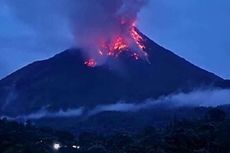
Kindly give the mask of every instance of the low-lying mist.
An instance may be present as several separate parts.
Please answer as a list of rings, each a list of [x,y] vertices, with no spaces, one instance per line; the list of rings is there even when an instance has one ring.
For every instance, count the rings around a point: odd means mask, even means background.
[[[13,119],[31,120],[35,120],[45,118],[58,118],[69,117],[90,116],[95,115],[99,113],[107,111],[120,112],[137,112],[141,110],[147,110],[151,109],[155,107],[161,107],[176,108],[185,106],[198,107],[214,107],[223,105],[230,104],[230,90],[224,89],[207,89],[205,90],[195,90],[191,92],[187,93],[180,93],[172,94],[167,96],[161,97],[158,99],[151,99],[151,98],[143,102],[136,103],[128,102],[122,102],[122,101],[112,104],[102,105],[98,105],[92,109],[88,110],[87,108],[87,111],[84,107],[73,109],[72,108],[65,111],[61,110],[56,112],[51,112],[44,108],[36,112],[26,115],[20,115]]]

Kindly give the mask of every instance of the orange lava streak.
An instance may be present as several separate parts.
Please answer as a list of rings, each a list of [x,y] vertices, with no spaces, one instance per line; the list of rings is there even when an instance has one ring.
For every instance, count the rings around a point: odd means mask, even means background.
[[[108,55],[112,56],[116,55],[115,56],[122,52],[124,50],[128,48],[128,45],[126,41],[122,37],[118,36],[110,46],[109,52]]]
[[[104,55],[112,56],[116,56],[120,53],[126,49],[128,49],[129,45],[128,44],[123,37],[119,36],[116,37],[116,38],[109,43],[107,42],[108,43],[104,42],[101,42],[99,52],[98,50],[99,55],[103,56]]]
[[[114,44],[113,49],[114,50],[121,50],[127,48],[128,48],[128,46],[125,40],[121,37],[117,37],[117,38]]]
[[[146,48],[145,47],[142,43],[144,40],[143,39],[138,33],[135,29],[135,27],[132,27],[131,30],[131,35],[134,40],[138,46],[142,51]]]

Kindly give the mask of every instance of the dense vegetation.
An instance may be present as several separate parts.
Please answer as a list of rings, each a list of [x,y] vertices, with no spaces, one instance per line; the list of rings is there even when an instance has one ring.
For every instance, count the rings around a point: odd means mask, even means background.
[[[31,125],[31,123],[21,124],[3,119],[0,122],[0,153],[50,153],[54,152],[67,153],[75,153],[73,152],[82,153],[230,153],[230,120],[226,117],[225,112],[217,108],[208,111],[204,118],[193,120],[181,120],[181,119],[170,122],[166,128],[147,127],[143,130],[135,134],[120,132],[114,133],[110,135],[85,132],[75,136],[65,132],[53,130],[48,128],[37,128]],[[60,144],[60,148],[55,150],[54,145],[55,143]]]

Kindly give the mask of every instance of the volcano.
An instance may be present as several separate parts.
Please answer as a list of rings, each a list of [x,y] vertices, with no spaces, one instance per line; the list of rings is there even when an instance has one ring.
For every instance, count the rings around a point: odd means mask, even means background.
[[[93,107],[99,104],[108,104],[115,103],[119,101],[140,103],[149,98],[156,98],[176,92],[181,91],[187,92],[195,88],[215,86],[223,87],[225,80],[214,74],[200,68],[190,63],[184,59],[176,55],[172,52],[160,46],[138,31],[137,31],[142,38],[145,46],[145,51],[148,55],[148,59],[140,59],[138,60],[126,52],[119,53],[119,57],[108,57],[104,63],[100,65],[96,65],[96,61],[88,59],[83,53],[83,49],[69,49],[49,59],[32,63],[13,73],[0,81],[0,103],[1,113],[7,115],[17,115],[30,113],[45,108],[55,111],[56,110],[83,107]]]

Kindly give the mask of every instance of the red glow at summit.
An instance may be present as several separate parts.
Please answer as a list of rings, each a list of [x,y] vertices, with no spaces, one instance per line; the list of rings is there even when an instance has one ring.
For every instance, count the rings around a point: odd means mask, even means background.
[[[106,57],[107,56],[117,58],[119,58],[119,55],[123,53],[123,52],[127,52],[129,56],[133,58],[134,60],[145,59],[149,56],[148,55],[145,50],[146,48],[144,44],[144,39],[140,34],[136,27],[136,22],[127,22],[123,19],[120,23],[121,31],[118,33],[114,34],[114,36],[109,39],[101,38],[100,40],[96,40],[98,41],[98,45],[97,54],[102,57]],[[93,67],[97,66],[97,62],[94,58],[90,58],[86,60],[84,64],[89,67]]]

